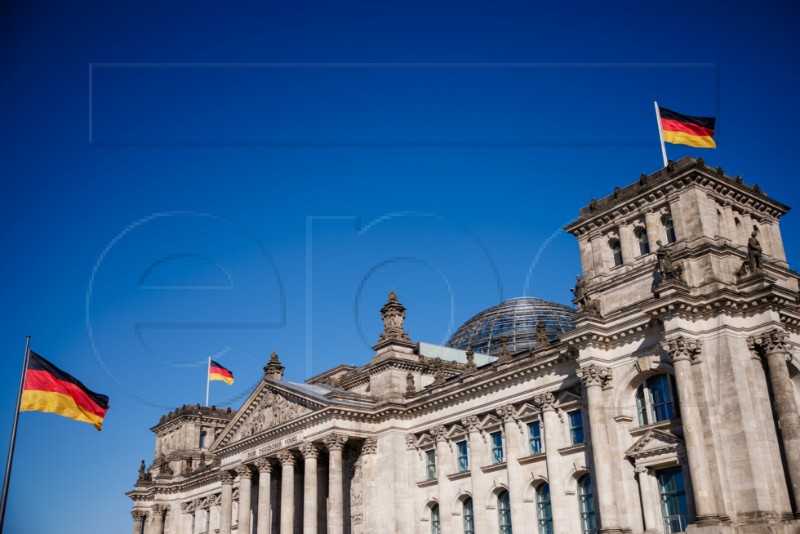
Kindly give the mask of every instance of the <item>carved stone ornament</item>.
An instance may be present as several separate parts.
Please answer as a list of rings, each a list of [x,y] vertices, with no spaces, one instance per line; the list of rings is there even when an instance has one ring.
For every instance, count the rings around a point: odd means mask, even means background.
[[[284,397],[267,390],[257,405],[239,431],[238,436],[244,437],[256,434],[263,431],[295,419],[311,411],[310,409],[306,407],[288,400]]]
[[[501,350],[499,355],[497,361],[506,361],[510,359],[511,355],[508,348],[507,336],[503,335],[501,337]]]
[[[136,510],[135,510],[131,512],[132,519],[137,522],[140,521],[144,520],[146,516],[146,513],[142,511]]]
[[[413,373],[409,372],[406,376],[406,392],[408,393],[412,393],[416,391],[416,388]]]
[[[393,288],[389,294],[386,302],[380,311],[384,326],[384,331],[381,333],[376,347],[388,342],[395,341],[410,345],[411,341],[409,334],[404,331],[404,322],[406,309],[398,300]]]
[[[762,246],[757,238],[758,232],[758,228],[755,224],[747,245],[747,259],[745,260],[736,275],[740,277],[753,273],[760,272],[762,269]]]
[[[686,360],[692,362],[698,361],[702,347],[702,341],[681,336],[668,341],[664,344],[664,348],[672,360],[675,362]]]
[[[583,383],[585,387],[600,386],[604,386],[612,377],[612,373],[609,368],[592,364],[583,368],[579,368],[576,372],[577,376]]]
[[[480,420],[478,416],[473,415],[463,418],[461,421],[462,426],[466,428],[469,431],[474,431],[479,430]]]
[[[294,454],[289,450],[282,450],[277,453],[277,458],[283,467],[284,466],[291,465],[295,465],[296,461]]]
[[[260,473],[270,473],[272,470],[272,465],[270,461],[266,458],[258,458],[254,463],[256,467]]]
[[[343,450],[345,444],[347,440],[347,436],[339,434],[332,434],[323,439],[323,442],[329,451],[339,450],[339,451]]]
[[[546,330],[546,323],[541,320],[537,324],[537,341],[536,343],[537,347],[541,346],[545,346],[549,345],[549,341]]]
[[[152,513],[157,516],[163,514],[168,508],[167,506],[159,504],[154,504],[151,508]]]
[[[658,247],[656,252],[657,262],[657,270],[660,277],[659,284],[668,281],[675,281],[682,282],[683,267],[672,260],[671,245],[663,245],[659,239],[656,243]]]
[[[780,353],[785,354],[788,361],[791,357],[791,347],[788,340],[789,336],[785,331],[776,328],[760,334],[752,336],[748,339],[748,345],[751,350],[765,356],[775,353]]]
[[[599,303],[591,298],[587,293],[586,282],[580,275],[576,275],[576,284],[574,288],[569,290],[572,292],[574,297],[572,301],[577,307],[579,313],[593,314],[600,315]]]
[[[225,470],[221,472],[220,471],[219,477],[220,483],[223,485],[232,485],[234,480],[234,477],[231,472]]]
[[[468,371],[473,371],[477,369],[477,366],[475,362],[474,354],[475,354],[470,346],[466,352],[466,361],[467,359],[466,367]]]
[[[516,411],[512,405],[505,405],[497,408],[496,412],[501,420],[504,422],[512,421],[515,419]]]
[[[414,435],[412,434],[406,434],[405,439],[406,445],[408,450],[411,450],[416,448],[416,439]]]
[[[433,378],[433,384],[441,384],[445,381],[444,377],[444,373],[441,359],[436,359],[434,364],[435,366]]]
[[[305,459],[314,458],[318,458],[320,452],[318,448],[314,443],[310,442],[305,442],[300,447],[300,451],[304,458]]]
[[[442,425],[438,425],[440,426],[435,427],[428,432],[436,442],[445,441],[447,432],[446,427]]]
[[[555,405],[556,399],[554,393],[547,392],[534,396],[534,402],[542,411],[553,410],[555,409]]]
[[[366,438],[363,444],[362,449],[362,455],[374,454],[378,453],[377,452],[377,440],[371,437],[370,438]]]
[[[248,479],[252,478],[252,472],[250,468],[246,465],[239,465],[235,470],[240,479]]]

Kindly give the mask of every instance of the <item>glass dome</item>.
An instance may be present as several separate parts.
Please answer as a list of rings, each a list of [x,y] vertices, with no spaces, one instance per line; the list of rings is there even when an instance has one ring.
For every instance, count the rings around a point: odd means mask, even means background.
[[[532,348],[536,345],[537,335],[537,325],[539,321],[545,321],[547,337],[551,340],[575,327],[574,320],[576,311],[567,306],[531,297],[517,297],[505,301],[479,313],[464,323],[451,337],[446,346],[463,350],[470,348],[475,352],[497,356],[501,350],[501,337],[506,336],[508,349],[512,353]]]

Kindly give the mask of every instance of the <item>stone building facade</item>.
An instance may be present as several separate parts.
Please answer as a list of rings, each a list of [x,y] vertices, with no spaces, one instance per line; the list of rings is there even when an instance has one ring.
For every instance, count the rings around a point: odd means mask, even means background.
[[[433,358],[430,346],[413,343],[403,324],[406,311],[392,291],[381,311],[385,327],[366,366],[338,366],[301,384],[282,380],[284,369],[275,353],[266,364],[263,380],[237,412],[187,405],[165,416],[155,427],[156,447],[154,465],[142,467],[131,496],[134,534],[353,534],[670,533],[800,533],[800,384],[798,274],[788,268],[778,221],[790,209],[758,189],[692,158],[684,158],[581,209],[578,219],[565,228],[578,240],[583,276],[576,285],[574,328],[552,335],[545,320],[531,326],[539,332],[535,345],[520,351],[503,339],[496,354],[475,354],[467,347],[442,348]]]

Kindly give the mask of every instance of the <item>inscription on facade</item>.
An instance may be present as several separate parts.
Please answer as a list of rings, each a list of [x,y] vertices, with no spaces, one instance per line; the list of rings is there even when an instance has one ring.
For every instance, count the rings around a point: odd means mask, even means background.
[[[279,439],[245,452],[243,456],[244,460],[249,460],[289,446],[298,444],[302,442],[302,435],[298,433]]]

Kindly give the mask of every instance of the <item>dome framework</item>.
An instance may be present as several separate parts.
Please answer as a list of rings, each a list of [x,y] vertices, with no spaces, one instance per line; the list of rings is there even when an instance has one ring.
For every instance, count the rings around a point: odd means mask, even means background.
[[[497,356],[502,348],[502,339],[505,335],[508,350],[512,353],[530,349],[536,345],[538,334],[537,324],[541,321],[545,322],[547,338],[551,340],[575,327],[574,320],[576,311],[568,306],[531,297],[518,297],[510,299],[477,314],[463,324],[451,337],[446,346],[463,350],[470,348],[475,352]]]

